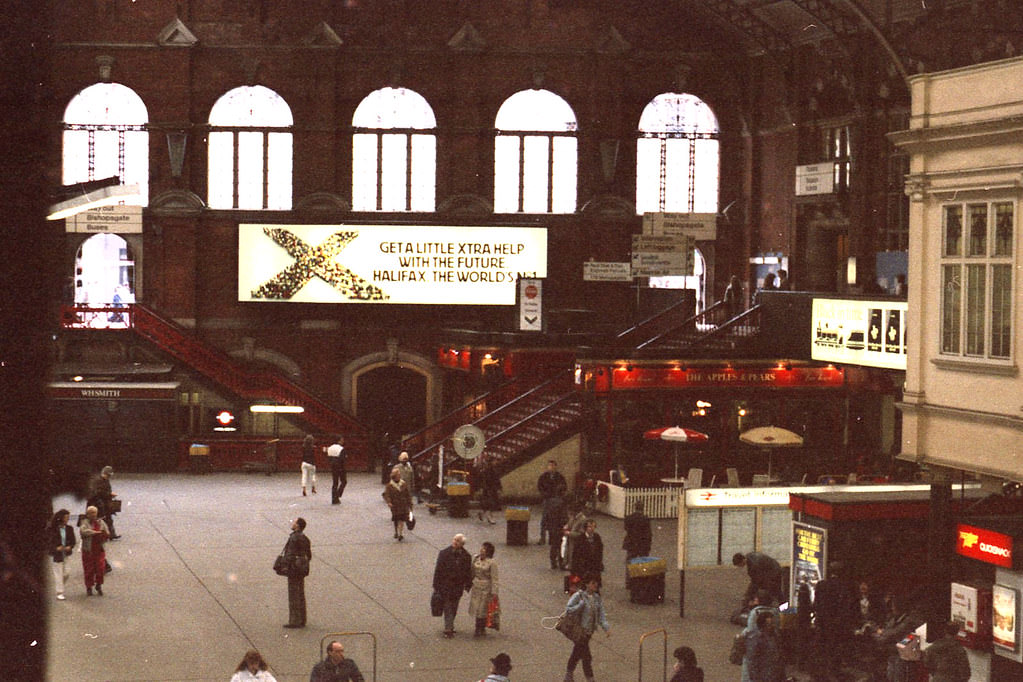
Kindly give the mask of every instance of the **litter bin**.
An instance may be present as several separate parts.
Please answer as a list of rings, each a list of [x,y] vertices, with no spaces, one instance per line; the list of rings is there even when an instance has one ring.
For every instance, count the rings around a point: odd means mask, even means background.
[[[655,604],[663,602],[665,590],[666,561],[662,558],[647,556],[630,559],[627,564],[627,580],[631,602],[643,604]]]
[[[471,490],[468,482],[460,481],[452,481],[447,484],[446,490],[448,499],[448,512],[450,517],[455,518],[464,518],[468,517],[468,510]]]
[[[190,445],[189,452],[190,469],[194,473],[208,473],[210,470],[210,450],[209,445],[194,443]]]
[[[528,526],[530,518],[530,511],[528,507],[524,506],[507,506],[505,509],[505,515],[507,530],[506,541],[508,546],[520,546],[528,544]]]

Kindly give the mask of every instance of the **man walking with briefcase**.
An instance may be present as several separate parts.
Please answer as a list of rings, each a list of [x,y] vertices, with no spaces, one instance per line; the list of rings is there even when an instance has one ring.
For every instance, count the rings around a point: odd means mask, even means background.
[[[289,628],[303,628],[306,624],[306,603],[304,591],[304,580],[309,572],[309,565],[312,557],[310,540],[303,534],[306,524],[305,518],[297,517],[291,526],[292,532],[288,539],[283,552],[286,565],[290,568],[287,575],[288,584],[289,622],[283,626]]]

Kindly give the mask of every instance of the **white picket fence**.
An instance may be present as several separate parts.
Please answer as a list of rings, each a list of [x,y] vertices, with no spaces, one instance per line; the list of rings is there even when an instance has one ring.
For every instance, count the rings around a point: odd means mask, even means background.
[[[616,518],[624,518],[627,514],[632,512],[636,501],[642,501],[645,515],[652,519],[678,518],[679,498],[684,489],[677,487],[626,488],[605,482],[599,482],[598,498],[596,507],[597,511]]]

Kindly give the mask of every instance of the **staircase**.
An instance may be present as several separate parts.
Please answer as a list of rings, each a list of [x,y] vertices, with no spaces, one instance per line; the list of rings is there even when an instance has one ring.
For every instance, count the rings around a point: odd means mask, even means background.
[[[618,335],[615,339],[615,346],[635,357],[668,355],[677,356],[684,354],[688,357],[726,356],[732,358],[754,354],[757,349],[761,323],[761,307],[756,305],[737,314],[720,301],[701,312],[678,322],[673,322],[678,316],[673,307],[664,310]]]
[[[314,429],[326,434],[344,434],[347,446],[354,452],[362,452],[370,456],[368,430],[351,416],[337,410],[299,385],[274,372],[249,370],[225,353],[202,342],[179,326],[161,317],[139,303],[115,309],[123,315],[124,321],[120,328],[129,328],[135,333],[185,365],[242,399],[300,406],[304,408],[304,412],[293,416],[302,420]],[[82,312],[92,312],[87,308],[80,309],[68,307],[62,314],[63,321],[81,320]],[[82,326],[74,322],[64,325],[71,327]]]
[[[447,415],[440,420],[403,441],[402,448],[412,453],[412,461],[425,459],[436,455],[443,444],[450,453],[450,436],[460,426],[471,423],[482,429],[486,438],[485,454],[501,473],[506,473],[578,430],[583,413],[580,395],[573,387],[574,370],[567,369],[540,383],[520,378],[514,379],[491,392]]]

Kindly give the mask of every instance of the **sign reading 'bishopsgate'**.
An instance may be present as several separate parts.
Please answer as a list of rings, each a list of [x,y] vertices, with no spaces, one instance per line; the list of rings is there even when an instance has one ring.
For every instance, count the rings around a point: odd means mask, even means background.
[[[282,301],[293,302],[502,305],[515,304],[515,283],[519,277],[540,278],[547,276],[547,232],[546,228],[465,226],[315,225],[279,225],[243,224],[239,226],[238,301]]]

